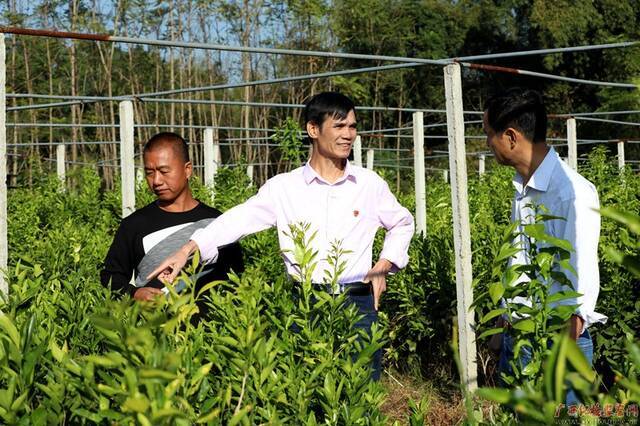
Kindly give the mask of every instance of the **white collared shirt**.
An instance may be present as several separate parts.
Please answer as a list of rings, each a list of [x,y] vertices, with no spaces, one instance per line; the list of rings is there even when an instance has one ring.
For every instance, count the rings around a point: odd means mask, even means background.
[[[575,251],[571,253],[570,262],[578,276],[569,271],[563,271],[581,297],[560,302],[564,304],[579,304],[576,314],[584,320],[585,328],[595,323],[604,323],[608,318],[594,311],[599,292],[598,246],[600,231],[599,201],[597,191],[594,185],[563,162],[551,146],[549,151],[527,183],[523,187],[523,178],[517,172],[514,178],[515,194],[512,206],[512,220],[526,224],[533,223],[535,214],[530,205],[542,205],[548,209],[548,214],[566,219],[544,221],[545,233],[566,240],[571,244]],[[520,251],[515,257],[511,259],[511,264],[529,264],[524,251]],[[561,290],[563,286],[553,281],[551,288],[551,294]],[[530,300],[517,296],[513,301],[530,305]],[[515,241],[522,247],[526,247],[526,239],[521,236]],[[520,282],[527,279],[526,275],[522,275]]]
[[[289,236],[291,224],[307,223],[311,225],[310,233],[317,232],[311,246],[318,254],[316,259],[318,263],[312,277],[314,283],[328,282],[325,271],[330,269],[327,257],[331,252],[331,244],[341,240],[343,250],[350,251],[339,260],[346,261],[346,268],[338,278],[339,283],[361,282],[372,267],[372,246],[377,229],[383,227],[387,230],[383,248],[380,257],[388,260],[397,268],[403,268],[408,262],[408,247],[414,232],[414,221],[409,211],[398,203],[385,181],[372,171],[347,163],[344,175],[334,183],[326,182],[309,164],[287,173],[277,175],[267,181],[253,197],[223,214],[207,227],[194,233],[191,238],[198,246],[203,260],[214,260],[217,256],[218,248],[234,242],[247,235],[275,226],[277,227],[280,247],[288,273],[294,277],[300,276],[292,254],[293,242]]]

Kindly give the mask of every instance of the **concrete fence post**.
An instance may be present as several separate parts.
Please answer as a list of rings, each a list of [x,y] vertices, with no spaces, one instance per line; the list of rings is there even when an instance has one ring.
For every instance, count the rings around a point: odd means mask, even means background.
[[[416,234],[426,235],[426,187],[425,166],[424,143],[424,125],[423,112],[413,112],[413,119],[414,165],[414,175],[416,223]]]
[[[135,211],[135,176],[134,141],[134,116],[133,105],[131,101],[122,101],[119,105],[120,131],[120,149],[121,171],[122,210],[122,218],[126,217],[130,214]]]
[[[444,67],[444,72],[447,124],[449,145],[449,168],[451,176],[451,185],[456,279],[458,328],[459,338],[459,355],[462,368],[462,382],[470,393],[477,388],[476,349],[474,327],[474,312],[471,306],[473,302],[470,229],[467,182],[467,174],[462,89],[461,69],[459,64],[451,64]]]
[[[63,191],[65,187],[66,177],[66,171],[65,167],[66,157],[66,145],[61,143],[56,145],[56,171],[58,179],[61,183],[60,187]]]
[[[625,150],[624,141],[620,141],[618,142],[617,143],[617,150],[618,166],[620,170],[624,169],[625,165]]]
[[[362,167],[362,144],[361,137],[357,135],[353,145],[354,164],[360,167]]]
[[[375,153],[373,149],[368,149],[366,153],[366,159],[367,163],[366,164],[366,168],[370,170],[373,170],[374,164],[374,157]]]

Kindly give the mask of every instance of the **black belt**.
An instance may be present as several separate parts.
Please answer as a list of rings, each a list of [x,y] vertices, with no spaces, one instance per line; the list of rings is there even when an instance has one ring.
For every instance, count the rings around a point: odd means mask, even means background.
[[[339,288],[338,292],[341,293],[343,292],[349,295],[356,296],[363,296],[372,294],[372,287],[370,283],[356,282],[348,283],[338,284]],[[325,291],[329,293],[334,293],[331,284],[318,284],[314,283],[313,286],[315,290]]]

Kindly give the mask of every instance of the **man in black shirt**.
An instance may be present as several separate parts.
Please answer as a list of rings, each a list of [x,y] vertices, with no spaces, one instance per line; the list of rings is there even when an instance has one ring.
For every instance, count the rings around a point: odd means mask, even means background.
[[[202,228],[210,220],[219,216],[221,212],[193,198],[189,184],[192,168],[186,143],[183,138],[176,134],[166,132],[155,135],[146,143],[143,151],[145,175],[149,186],[156,196],[157,200],[123,219],[119,227],[106,257],[101,275],[102,284],[121,294],[128,293],[137,301],[147,301],[162,294],[164,284],[156,279],[146,282],[144,272],[141,268],[145,262],[162,261],[167,254],[149,252],[156,246],[156,250],[176,238],[181,229],[188,231],[187,227],[199,226],[199,222],[203,221]],[[244,269],[241,249],[238,244],[232,244],[220,251],[217,263],[206,266],[197,279],[196,287],[200,287],[209,282],[227,278],[227,273],[232,270],[239,274]],[[136,285],[130,284],[135,271]],[[185,236],[187,241],[193,230]]]

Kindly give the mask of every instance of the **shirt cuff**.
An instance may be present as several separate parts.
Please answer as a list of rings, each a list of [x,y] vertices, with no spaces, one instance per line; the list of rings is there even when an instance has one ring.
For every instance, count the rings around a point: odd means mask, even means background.
[[[207,228],[203,228],[195,231],[190,238],[190,240],[194,241],[197,245],[200,252],[200,259],[202,263],[206,264],[215,263],[218,257],[219,253],[218,248],[215,244],[211,244],[204,231]]]
[[[379,258],[388,260],[392,265],[391,273],[395,273],[404,268],[408,263],[409,257],[406,253],[402,255],[398,256],[394,256],[390,249],[383,249],[381,253]]]
[[[582,332],[588,328],[592,325],[597,323],[601,323],[603,324],[607,322],[608,318],[607,316],[601,314],[594,311],[588,312],[580,308],[578,308],[575,314],[579,316],[583,319],[584,323]]]

